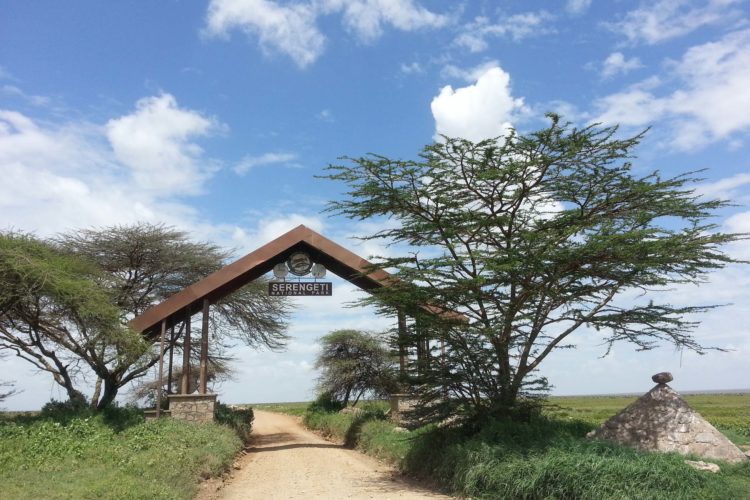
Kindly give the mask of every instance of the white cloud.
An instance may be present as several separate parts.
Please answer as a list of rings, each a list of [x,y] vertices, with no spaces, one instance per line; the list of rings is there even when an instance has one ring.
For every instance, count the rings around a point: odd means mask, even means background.
[[[135,112],[112,120],[105,126],[83,122],[50,123],[34,120],[14,110],[0,110],[0,170],[3,174],[3,181],[0,185],[0,228],[16,228],[45,235],[73,228],[145,221],[164,222],[186,228],[197,223],[195,210],[177,199],[198,191],[211,173],[196,163],[199,158],[205,163],[215,163],[202,155],[200,149],[190,138],[205,133],[213,127],[213,122],[192,111],[178,108],[171,96],[163,95],[140,100]]]
[[[255,235],[253,238],[256,242],[256,246],[262,245],[278,237],[300,225],[304,225],[317,232],[322,233],[325,225],[319,217],[300,214],[290,214],[285,216],[264,218],[259,221]]]
[[[17,86],[7,84],[0,87],[0,91],[4,94],[20,98],[27,101],[35,106],[47,106],[51,101],[51,99],[45,96],[35,95],[30,95],[24,92]],[[0,66],[0,79],[3,79],[2,70]]]
[[[642,65],[638,57],[633,57],[628,59],[620,52],[613,52],[604,61],[602,65],[602,70],[601,74],[602,78],[610,78],[619,75],[623,75],[642,67]]]
[[[472,52],[480,52],[485,50],[489,47],[488,38],[507,37],[516,42],[528,37],[548,33],[552,30],[545,24],[552,20],[553,16],[543,10],[539,12],[529,12],[508,16],[493,23],[485,16],[476,17],[473,21],[464,25],[462,33],[453,41],[456,45]]]
[[[450,22],[448,16],[431,12],[412,0],[321,0],[322,12],[341,12],[345,27],[356,34],[363,41],[371,42],[382,35],[384,25],[390,25],[402,31],[413,31],[428,28],[441,28]]]
[[[476,141],[503,135],[512,127],[512,121],[516,115],[524,109],[523,99],[513,97],[510,88],[510,75],[497,65],[485,68],[476,78],[475,83],[454,90],[450,85],[443,87],[438,95],[432,100],[431,109],[436,125],[436,134],[463,138]]]
[[[576,14],[580,14],[586,11],[590,7],[592,0],[567,0],[566,5],[566,9],[569,13]]]
[[[297,155],[292,153],[267,153],[254,157],[248,156],[242,159],[240,163],[234,167],[234,171],[239,175],[243,175],[253,168],[260,166],[263,166],[277,164],[287,164],[297,158]]]
[[[445,65],[441,70],[440,76],[445,79],[459,79],[471,83],[476,81],[489,70],[496,67],[500,67],[498,60],[490,60],[470,68],[463,68],[450,64]]]
[[[225,36],[234,29],[240,29],[249,35],[257,36],[261,47],[266,53],[278,51],[292,58],[298,66],[305,67],[314,62],[324,51],[325,38],[316,26],[316,11],[310,3],[296,3],[288,5],[281,5],[268,0],[210,0],[207,16],[207,34],[215,36]]]
[[[174,97],[168,94],[144,98],[136,102],[136,109],[133,113],[109,121],[106,125],[106,133],[116,158],[123,164],[129,167],[139,188],[155,192],[196,193],[206,178],[210,176],[212,169],[203,157],[203,150],[191,139],[207,135],[218,126],[215,121],[191,110],[180,108]]]
[[[640,126],[650,124],[659,119],[667,119],[672,133],[672,146],[681,150],[692,150],[750,129],[750,92],[746,92],[750,85],[750,30],[742,30],[727,34],[719,40],[689,48],[679,61],[671,61],[668,65],[674,80],[679,86],[676,90],[657,92],[667,84],[657,79],[648,79],[623,91],[599,99],[595,104],[600,115],[593,121]]]
[[[696,192],[701,195],[708,198],[717,198],[727,200],[732,200],[737,198],[737,191],[740,187],[747,186],[750,182],[750,173],[741,173],[727,178],[719,179],[718,181],[703,183],[697,187]],[[750,224],[746,229],[740,231],[750,231]]]
[[[290,57],[301,69],[311,64],[321,56],[325,49],[326,38],[317,26],[317,18],[322,15],[341,13],[343,26],[363,41],[371,42],[380,37],[386,24],[404,32],[427,28],[439,28],[450,22],[447,16],[431,12],[412,0],[315,0],[291,2],[283,5],[267,0],[212,0],[208,7],[206,33],[210,36],[226,36],[234,29],[242,30],[249,36],[257,37],[263,51],[267,53],[280,52]]]
[[[642,2],[642,6],[627,13],[622,20],[612,23],[604,23],[607,28],[626,37],[630,44],[643,43],[651,45],[685,35],[703,26],[728,22],[736,18],[737,11],[732,7],[743,0],[657,0],[657,1]]]

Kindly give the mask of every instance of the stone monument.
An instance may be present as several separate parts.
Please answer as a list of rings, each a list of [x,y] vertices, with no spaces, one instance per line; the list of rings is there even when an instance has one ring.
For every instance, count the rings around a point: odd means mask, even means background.
[[[685,454],[693,454],[707,459],[722,460],[733,463],[737,463],[747,459],[742,451],[688,405],[682,397],[667,384],[674,379],[670,373],[663,372],[655,375],[651,379],[658,384],[644,395],[620,412],[608,420],[597,429],[589,433],[588,437],[610,441],[645,451],[674,452]]]

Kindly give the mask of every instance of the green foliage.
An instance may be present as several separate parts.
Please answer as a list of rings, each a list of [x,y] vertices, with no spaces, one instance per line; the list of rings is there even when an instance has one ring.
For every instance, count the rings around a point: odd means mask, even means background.
[[[320,412],[324,413],[327,412],[337,412],[345,407],[344,403],[334,398],[333,394],[327,391],[321,393],[309,406],[308,411],[313,413]]]
[[[723,465],[726,476],[713,476],[693,469],[684,463],[684,457],[674,454],[649,454],[618,446],[584,439],[584,433],[592,427],[582,422],[563,422],[540,419],[532,422],[497,421],[487,424],[477,433],[467,434],[463,429],[436,429],[415,440],[403,463],[404,469],[426,478],[442,478],[452,490],[476,498],[620,498],[625,499],[732,498],[750,485],[748,467]]]
[[[415,389],[422,395],[422,408],[433,412],[435,419],[457,414],[497,416],[547,386],[546,379],[534,376],[540,364],[556,349],[573,347],[572,333],[586,328],[597,331],[604,346],[626,341],[645,351],[665,342],[702,353],[705,348],[691,335],[698,324],[691,315],[709,310],[713,305],[674,305],[655,292],[677,284],[702,283],[711,271],[736,261],[721,251],[723,245],[747,236],[722,233],[709,219],[728,202],[701,198],[693,191],[698,179],[689,174],[664,179],[658,172],[642,175],[629,162],[643,134],[619,140],[616,127],[589,126],[578,129],[550,114],[551,126],[526,135],[510,133],[508,137],[476,143],[451,137],[425,147],[419,160],[396,160],[376,155],[348,159],[348,164],[329,166],[329,178],[347,184],[347,198],[330,203],[328,211],[357,220],[383,217],[394,223],[363,238],[410,246],[410,254],[377,260],[377,267],[396,270],[393,286],[378,288],[370,300],[388,315],[400,309],[423,323],[396,343],[423,346],[427,339],[438,339],[447,346],[440,363],[421,363]],[[648,299],[622,299],[643,290],[649,290]],[[443,312],[460,312],[468,322],[456,321],[456,315]],[[436,314],[423,314],[426,307]]]
[[[387,347],[372,334],[357,330],[336,330],[320,338],[321,351],[316,360],[316,367],[322,371],[318,384],[318,389],[322,396],[341,401],[342,408],[348,405],[350,398],[354,398],[354,406],[364,394],[369,393],[375,396],[384,396],[397,388],[394,373],[394,365]]]
[[[253,408],[230,408],[228,405],[217,402],[215,409],[215,417],[217,422],[233,429],[244,443],[248,442],[252,429],[252,423],[254,419]]]
[[[3,485],[3,498],[105,498],[110,499],[141,498],[192,499],[197,489],[198,478],[216,475],[227,468],[243,443],[230,428],[216,424],[191,424],[173,420],[144,421],[142,415],[134,408],[111,408],[95,414],[86,409],[66,414],[60,405],[51,405],[45,415],[0,421],[0,480]]]
[[[82,401],[84,397],[75,387],[75,380],[84,360],[95,371],[108,363],[129,364],[134,362],[148,349],[140,334],[131,331],[120,323],[120,311],[112,302],[108,288],[102,284],[106,278],[97,266],[79,257],[61,252],[52,245],[28,235],[13,233],[0,233],[0,350],[13,352],[39,369],[52,374],[54,380],[66,389],[69,398]]]
[[[350,447],[354,447],[359,441],[359,437],[363,426],[372,421],[383,421],[386,417],[385,412],[382,405],[370,403],[348,413],[343,413],[337,410],[323,410],[319,404],[311,403],[304,415],[303,422],[307,427],[319,431],[325,436],[341,442]]]
[[[430,425],[408,432],[396,431],[393,423],[377,418],[337,413],[309,412],[305,418],[305,424],[367,453],[396,465],[404,472],[443,486],[458,495],[474,498],[509,498],[542,499],[554,498],[609,499],[705,499],[744,498],[750,490],[750,462],[738,465],[722,464],[722,473],[714,475],[697,471],[684,464],[684,457],[674,454],[649,454],[611,444],[586,439],[585,434],[627,404],[633,398],[615,397],[582,397],[578,398],[551,398],[558,406],[553,417],[532,417],[523,423],[512,419],[485,420],[480,425],[442,428]],[[732,413],[747,427],[750,420],[740,415],[748,408],[748,395],[690,395],[693,405],[715,424]]]

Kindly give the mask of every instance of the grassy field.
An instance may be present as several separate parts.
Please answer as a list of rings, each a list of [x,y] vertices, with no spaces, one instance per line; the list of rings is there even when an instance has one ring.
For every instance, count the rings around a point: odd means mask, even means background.
[[[394,430],[395,426],[383,418],[385,403],[369,404],[366,412],[358,417],[348,414],[305,411],[309,403],[283,403],[252,406],[256,408],[304,416],[305,425],[362,451],[394,464],[407,474],[424,479],[457,494],[473,498],[501,498],[548,499],[560,498],[603,499],[750,499],[750,461],[739,465],[724,464],[719,475],[699,472],[686,465],[681,455],[644,453],[615,445],[588,440],[584,437],[587,432],[632,402],[634,397],[551,397],[545,418],[523,423],[499,421],[488,424],[478,430],[425,427],[408,432]],[[731,394],[687,395],[688,403],[740,445],[750,444],[750,395]]]
[[[145,421],[138,410],[115,409],[102,413],[58,411],[34,416],[0,417],[0,498],[17,499],[79,499],[189,499],[195,495],[200,479],[216,475],[227,469],[243,444],[238,434],[249,431],[249,422],[234,428],[218,424],[194,424],[168,419]]]
[[[750,445],[750,394],[697,394],[684,396],[687,402],[712,424],[726,434],[736,443],[742,445]],[[570,397],[551,397],[548,402],[546,414],[554,418],[565,420],[579,420],[594,425],[599,425],[637,399],[635,396],[572,396]],[[258,409],[298,416],[303,416],[310,402],[286,402],[248,405]],[[384,412],[388,407],[384,401],[380,405]]]

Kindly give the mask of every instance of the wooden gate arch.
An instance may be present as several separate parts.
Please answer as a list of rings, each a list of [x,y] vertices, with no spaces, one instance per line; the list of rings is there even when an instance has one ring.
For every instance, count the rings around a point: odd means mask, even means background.
[[[153,339],[160,338],[159,379],[157,401],[162,399],[164,351],[166,332],[179,323],[184,323],[183,360],[179,394],[168,394],[172,416],[189,420],[212,420],[216,395],[207,393],[209,318],[211,305],[272,270],[275,265],[286,261],[293,253],[301,251],[309,254],[313,261],[323,265],[329,271],[367,291],[395,283],[395,278],[384,270],[376,268],[373,264],[304,225],[300,225],[284,234],[155,305],[130,321],[131,328]],[[202,324],[200,340],[200,360],[198,394],[189,394],[190,377],[191,329],[191,317],[202,311]],[[404,337],[406,332],[406,318],[403,312],[398,312],[399,333]],[[400,354],[400,368],[404,371],[406,352],[402,346]],[[157,403],[156,416],[160,415],[161,411]]]

